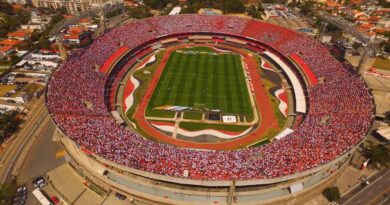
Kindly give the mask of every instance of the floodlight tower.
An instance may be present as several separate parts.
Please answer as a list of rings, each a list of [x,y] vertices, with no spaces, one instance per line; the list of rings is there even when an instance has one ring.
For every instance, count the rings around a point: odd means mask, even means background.
[[[317,37],[318,42],[322,42],[323,37],[325,32],[326,32],[326,27],[327,29],[328,22],[321,22],[321,26]]]
[[[101,8],[100,15],[100,31],[103,35],[106,29],[106,26],[105,11],[103,2],[101,0],[100,5],[100,10]]]
[[[58,35],[57,37],[56,35],[56,40],[59,48],[60,54],[61,57],[64,62],[67,58],[68,57],[67,54],[66,48],[64,47],[62,38]]]
[[[369,55],[370,50],[371,51],[375,51],[375,47],[376,43],[375,44],[376,40],[374,35],[373,37],[371,37],[369,41],[365,47],[365,48],[361,57],[359,61],[359,63],[357,67],[357,71],[360,73],[364,72],[363,71],[363,68],[366,61]]]

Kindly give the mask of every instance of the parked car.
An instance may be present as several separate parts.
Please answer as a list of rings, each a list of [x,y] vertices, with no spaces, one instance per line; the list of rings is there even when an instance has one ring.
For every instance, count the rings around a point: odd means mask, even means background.
[[[127,197],[124,195],[117,192],[115,195],[119,200],[125,200]]]
[[[25,196],[18,196],[14,197],[13,201],[16,202],[25,201],[27,199],[27,195],[23,195]]]
[[[16,196],[25,196],[26,195],[27,197],[27,187],[25,186],[20,186],[22,187],[18,187],[16,192]]]
[[[55,204],[55,205],[59,203],[59,201],[58,197],[54,196],[51,196],[50,198],[53,204]]]
[[[24,205],[25,203],[25,201],[22,201],[18,202],[20,201],[14,202],[16,201],[12,202],[12,205]]]
[[[34,187],[35,186],[37,188],[41,188],[45,186],[47,185],[45,184],[47,184],[45,179],[41,176],[36,178],[33,180]]]
[[[22,186],[17,188],[16,193],[13,199],[12,204],[13,205],[24,205],[26,201],[27,197],[27,188],[26,186]]]

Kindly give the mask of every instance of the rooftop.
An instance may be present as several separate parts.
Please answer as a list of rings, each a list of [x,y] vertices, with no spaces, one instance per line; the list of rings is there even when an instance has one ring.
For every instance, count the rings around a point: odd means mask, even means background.
[[[17,37],[24,38],[25,36],[31,34],[26,30],[17,30],[19,31],[10,32],[6,35],[9,37]]]
[[[0,52],[7,52],[11,50],[12,49],[14,48],[11,46],[0,46]]]
[[[5,39],[0,41],[0,45],[15,46],[23,42],[24,41],[13,39]]]

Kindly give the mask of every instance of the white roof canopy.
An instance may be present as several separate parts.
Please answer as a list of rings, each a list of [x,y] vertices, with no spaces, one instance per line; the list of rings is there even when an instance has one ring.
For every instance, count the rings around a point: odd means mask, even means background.
[[[279,57],[272,53],[268,51],[265,51],[264,54],[266,55],[278,64],[286,74],[290,80],[291,81],[294,92],[296,104],[296,111],[302,113],[306,113],[306,101],[304,93],[302,86],[294,72],[292,71],[290,67],[283,62]]]
[[[382,127],[380,128],[376,131],[378,134],[379,134],[388,141],[390,140],[390,127]]]

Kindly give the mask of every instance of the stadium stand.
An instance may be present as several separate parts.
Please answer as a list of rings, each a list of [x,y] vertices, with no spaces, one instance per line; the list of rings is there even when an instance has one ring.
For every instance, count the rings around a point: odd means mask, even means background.
[[[342,64],[331,57],[327,49],[308,37],[290,30],[263,22],[228,16],[178,15],[156,17],[131,22],[106,33],[87,48],[77,51],[52,75],[47,92],[47,105],[52,117],[60,129],[70,138],[86,150],[119,164],[147,172],[181,178],[186,171],[190,179],[217,180],[237,179],[245,180],[273,178],[301,172],[321,165],[333,160],[355,146],[363,137],[371,125],[373,108],[368,90],[364,83],[348,65]],[[231,151],[217,151],[184,149],[151,141],[117,124],[110,114],[104,100],[104,88],[108,75],[94,70],[94,65],[101,65],[124,44],[131,50],[146,42],[174,34],[205,32],[247,37],[251,42],[255,40],[260,44],[269,46],[286,56],[297,53],[312,70],[315,76],[323,78],[324,82],[308,88],[310,106],[308,111],[301,109],[307,114],[300,125],[294,128],[294,132],[279,140],[275,140],[265,146]]]
[[[311,85],[316,85],[318,82],[318,80],[313,72],[301,58],[295,53],[294,53],[289,57],[292,59],[298,64],[304,73],[308,80]]]
[[[128,53],[130,50],[128,46],[122,46],[113,54],[105,61],[99,70],[100,70],[100,72],[107,74],[119,59]]]

